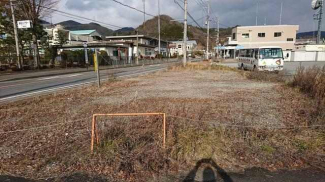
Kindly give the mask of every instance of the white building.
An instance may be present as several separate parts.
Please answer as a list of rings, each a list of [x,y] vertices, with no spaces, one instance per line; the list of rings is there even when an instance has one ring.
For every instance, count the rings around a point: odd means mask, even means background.
[[[146,57],[149,58],[157,57],[156,56],[159,50],[158,45],[159,42],[157,38],[155,38],[143,35],[127,35],[125,36],[108,36],[107,35],[106,40],[112,42],[129,42],[133,43],[133,54],[136,55],[137,51],[141,59]],[[163,56],[167,56],[168,52],[167,41],[161,40],[161,51],[160,51]],[[137,45],[137,40],[139,41],[138,44],[139,49],[137,50],[136,43]]]
[[[182,56],[183,54],[183,45],[184,45],[183,41],[171,41],[171,44],[169,45],[170,49],[170,55],[172,56],[177,55]],[[190,40],[192,41],[187,41],[187,50],[188,54],[191,54],[193,51],[197,46],[197,42],[194,40]]]
[[[48,28],[48,27],[43,30],[48,33],[49,37],[49,44],[53,46],[54,45],[60,45],[59,36],[59,32],[61,31],[65,33],[66,39],[68,39],[69,31],[64,29],[64,27],[60,25],[56,25],[56,26],[52,28]]]
[[[265,25],[263,26],[239,26],[232,29],[232,37],[228,37],[228,42],[224,44],[226,45],[219,47],[214,48],[219,51],[219,55],[223,57],[235,58],[236,56],[237,49],[246,48],[256,48],[266,46],[277,46],[281,47],[285,51],[290,52],[295,49],[296,35],[299,29],[299,25]]]

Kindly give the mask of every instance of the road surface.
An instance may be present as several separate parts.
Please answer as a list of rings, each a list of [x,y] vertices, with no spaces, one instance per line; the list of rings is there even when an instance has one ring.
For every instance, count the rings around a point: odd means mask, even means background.
[[[0,103],[1,103],[19,100],[28,97],[59,91],[59,90],[71,88],[87,84],[92,84],[97,82],[97,77],[95,72],[91,71],[92,72],[87,72],[49,76],[36,77],[21,79],[14,80],[0,81]],[[106,70],[102,70],[100,75],[102,80],[106,80],[112,78],[113,76],[117,78],[129,77],[141,75],[167,69],[168,66],[175,63],[166,63],[162,64],[152,65],[133,67],[112,69]]]
[[[301,66],[306,67],[304,68],[309,68],[314,66],[321,67],[325,66],[325,61],[321,62],[285,62],[284,67],[288,74],[295,74],[296,70]],[[237,68],[238,66],[238,64],[236,63],[218,63],[218,65],[222,65],[227,66],[234,68]]]

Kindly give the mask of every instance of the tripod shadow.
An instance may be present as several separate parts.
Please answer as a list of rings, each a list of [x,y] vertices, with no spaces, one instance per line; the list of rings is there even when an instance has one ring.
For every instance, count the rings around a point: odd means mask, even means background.
[[[190,172],[183,181],[184,182],[194,182],[195,180],[195,178],[200,167],[205,164],[206,165],[207,165],[203,171],[203,182],[217,182],[218,176],[219,176],[220,177],[222,181],[227,182],[233,182],[233,181],[229,175],[228,176],[227,172],[220,167],[211,159],[202,159],[196,163],[196,165]],[[216,174],[218,175],[217,177]]]

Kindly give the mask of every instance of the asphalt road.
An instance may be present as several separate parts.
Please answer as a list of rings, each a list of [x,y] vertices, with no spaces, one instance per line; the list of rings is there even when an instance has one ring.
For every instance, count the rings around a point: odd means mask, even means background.
[[[47,76],[28,78],[15,80],[5,81],[0,81],[0,103],[14,101],[23,99],[27,97],[49,93],[71,88],[87,84],[93,84],[97,82],[97,76],[95,72],[91,71],[92,72],[84,72],[80,73],[66,74],[51,76]],[[121,68],[105,70],[100,70],[101,80],[106,80],[112,78],[113,76],[117,78],[129,77],[141,75],[158,71],[166,69],[170,65],[175,63],[165,63],[162,64],[143,66],[125,68]]]
[[[304,68],[309,68],[314,66],[321,67],[325,66],[325,61],[321,62],[285,62],[284,67],[288,74],[295,74],[297,69],[301,66],[306,67]],[[219,63],[219,65],[229,66],[230,67],[237,68],[238,66],[238,64],[236,63]]]

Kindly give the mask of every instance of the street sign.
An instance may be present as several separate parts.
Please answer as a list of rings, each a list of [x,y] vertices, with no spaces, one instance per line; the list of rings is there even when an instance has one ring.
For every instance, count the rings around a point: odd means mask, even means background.
[[[19,30],[20,29],[25,29],[32,28],[32,22],[29,20],[25,20],[23,21],[19,21],[17,22]]]
[[[87,42],[84,42],[83,45],[84,48],[87,48]]]

